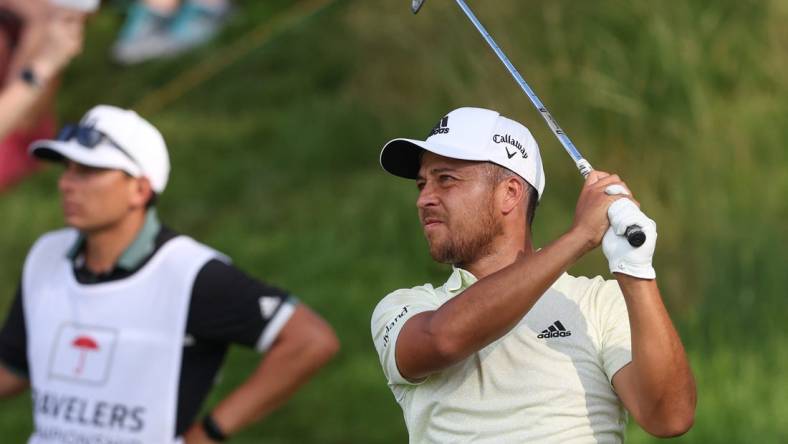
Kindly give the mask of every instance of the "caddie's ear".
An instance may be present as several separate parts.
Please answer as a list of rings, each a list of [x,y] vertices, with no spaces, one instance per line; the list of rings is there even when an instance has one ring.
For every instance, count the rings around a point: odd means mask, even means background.
[[[131,196],[130,203],[133,208],[145,208],[152,197],[154,193],[149,179],[145,177],[139,178],[132,178],[131,188],[130,190]]]
[[[498,186],[498,190],[499,208],[504,215],[508,214],[525,204],[526,196],[526,189],[522,180],[516,177],[512,176],[502,181]]]

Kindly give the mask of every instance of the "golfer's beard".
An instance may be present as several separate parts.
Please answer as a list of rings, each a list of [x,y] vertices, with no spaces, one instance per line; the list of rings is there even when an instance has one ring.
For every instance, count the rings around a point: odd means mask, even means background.
[[[501,221],[494,218],[492,205],[488,208],[485,208],[475,214],[475,219],[460,230],[450,232],[449,238],[445,242],[439,243],[430,243],[430,253],[434,260],[440,263],[451,264],[460,267],[473,263],[480,258],[491,253],[493,239],[503,231]]]

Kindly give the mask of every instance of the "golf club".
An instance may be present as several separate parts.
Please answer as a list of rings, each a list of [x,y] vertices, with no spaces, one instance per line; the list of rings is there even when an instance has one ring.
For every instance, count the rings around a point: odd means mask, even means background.
[[[567,153],[572,157],[576,166],[585,179],[593,169],[589,162],[583,157],[544,105],[503,52],[469,7],[464,0],[456,0],[458,5],[480,33],[525,93],[542,116]],[[632,225],[627,227],[625,235],[630,245],[637,247],[641,246],[646,240],[646,236],[639,225]],[[425,0],[412,0],[411,9],[414,14],[418,13]]]

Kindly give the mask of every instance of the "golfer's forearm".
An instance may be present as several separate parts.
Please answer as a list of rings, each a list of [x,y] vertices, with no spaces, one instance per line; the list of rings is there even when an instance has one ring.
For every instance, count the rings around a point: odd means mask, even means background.
[[[644,280],[620,275],[616,275],[625,297],[631,326],[633,380],[637,388],[637,399],[640,421],[647,423],[642,425],[650,432],[663,435],[673,435],[684,431],[691,425],[696,402],[696,392],[694,380],[683,346],[664,306],[655,280]]]
[[[463,359],[504,335],[522,319],[545,292],[569,266],[573,264],[587,249],[587,242],[584,237],[575,233],[568,233],[549,245],[527,257],[521,256],[512,264],[480,280],[460,295],[446,303],[435,312],[430,321],[430,327],[435,332],[434,336],[450,343],[447,347],[453,360]]]

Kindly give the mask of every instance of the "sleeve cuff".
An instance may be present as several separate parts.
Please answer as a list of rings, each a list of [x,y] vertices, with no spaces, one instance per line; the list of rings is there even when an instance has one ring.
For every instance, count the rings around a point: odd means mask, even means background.
[[[267,351],[295,311],[296,307],[296,302],[291,298],[282,303],[276,313],[266,326],[257,342],[255,347],[257,351],[261,353]]]
[[[391,340],[389,345],[391,348],[391,364],[389,367],[389,385],[410,385],[412,386],[419,385],[426,381],[428,377],[416,380],[412,380],[405,378],[400,372],[396,360],[396,345],[400,331],[407,321],[411,318],[423,312],[429,311],[434,309],[427,307],[421,307],[410,311],[408,317],[399,324],[395,331],[391,332]]]
[[[632,360],[631,355],[627,357],[623,356],[617,359],[614,359],[608,366],[608,380],[612,387],[613,384],[613,379],[615,375],[624,367],[629,364]]]

